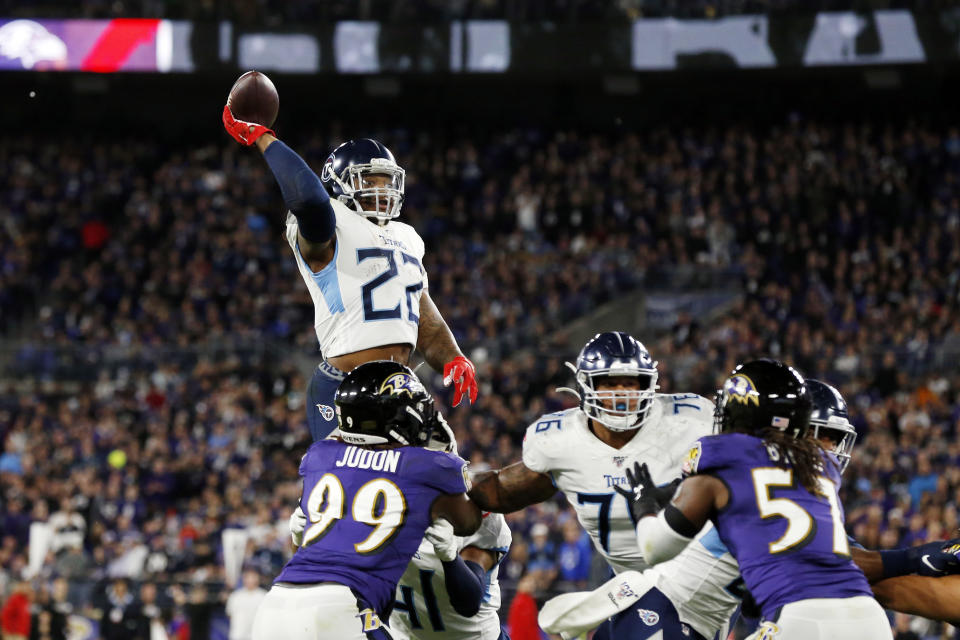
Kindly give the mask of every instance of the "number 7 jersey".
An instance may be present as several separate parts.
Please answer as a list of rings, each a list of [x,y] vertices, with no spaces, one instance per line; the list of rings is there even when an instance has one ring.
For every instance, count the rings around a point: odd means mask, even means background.
[[[336,217],[336,248],[332,261],[317,273],[312,271],[301,254],[298,239],[299,228],[295,215],[288,213],[286,225],[286,238],[292,249],[301,275],[309,291],[315,307],[315,329],[321,352],[328,358],[388,344],[406,343],[414,347],[417,343],[420,295],[429,285],[423,264],[424,243],[415,230],[407,224],[395,220],[382,227],[352,211],[339,201],[331,200]]]

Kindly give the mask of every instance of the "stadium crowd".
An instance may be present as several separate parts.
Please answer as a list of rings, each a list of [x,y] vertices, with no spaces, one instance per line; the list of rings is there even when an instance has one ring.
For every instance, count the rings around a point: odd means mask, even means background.
[[[565,323],[626,292],[653,287],[673,272],[714,271],[743,290],[735,306],[709,318],[680,316],[668,334],[641,336],[660,365],[662,390],[712,393],[719,378],[745,357],[769,353],[843,389],[861,437],[843,486],[848,528],[868,548],[886,548],[953,536],[958,527],[960,381],[948,365],[960,351],[960,130],[917,125],[835,125],[794,119],[779,126],[671,131],[616,136],[567,131],[513,130],[479,134],[380,132],[407,170],[408,195],[403,216],[425,236],[432,296],[479,369],[480,401],[448,412],[463,454],[479,470],[516,461],[524,428],[538,415],[575,402],[553,389],[570,382],[562,363],[576,354],[561,346]],[[225,584],[222,530],[243,527],[249,532],[247,564],[266,579],[276,574],[288,546],[286,518],[298,495],[296,465],[309,439],[303,420],[303,356],[313,345],[312,308],[282,238],[279,194],[259,157],[219,143],[181,151],[154,139],[58,142],[26,136],[2,140],[0,159],[9,170],[0,176],[0,299],[4,337],[12,339],[0,388],[0,532],[0,589],[17,608],[32,598],[35,630],[58,625],[64,611],[102,612],[101,633],[113,626],[161,623],[182,636],[204,637],[234,584]],[[562,497],[508,517],[516,539],[502,571],[507,585],[529,596],[589,583],[591,551]],[[341,131],[290,141],[318,167]],[[46,557],[29,558],[30,523],[49,523],[51,536]]]

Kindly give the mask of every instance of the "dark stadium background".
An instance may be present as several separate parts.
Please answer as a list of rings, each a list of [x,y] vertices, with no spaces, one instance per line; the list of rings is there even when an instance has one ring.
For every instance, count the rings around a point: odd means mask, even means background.
[[[634,333],[660,362],[664,390],[708,393],[742,357],[772,354],[840,387],[850,400],[860,437],[844,490],[848,530],[869,548],[885,548],[956,536],[960,478],[958,369],[960,350],[960,61],[946,40],[929,45],[927,63],[749,70],[702,58],[674,71],[635,72],[607,60],[578,64],[608,27],[622,33],[634,14],[583,1],[556,15],[542,5],[519,17],[495,3],[473,15],[431,15],[436,21],[474,17],[513,18],[516,32],[549,19],[565,37],[570,50],[558,49],[556,36],[504,73],[269,74],[281,94],[277,134],[318,167],[337,140],[372,135],[391,146],[410,177],[404,215],[425,236],[432,295],[480,373],[480,403],[448,412],[464,455],[478,468],[517,461],[523,429],[538,414],[570,403],[552,389],[569,383],[562,365],[593,332],[620,327]],[[286,519],[296,498],[296,465],[307,443],[300,394],[316,357],[311,306],[280,234],[283,216],[279,190],[255,151],[240,149],[223,131],[219,120],[226,93],[243,68],[220,60],[198,35],[195,73],[0,73],[0,489],[0,602],[30,586],[35,629],[67,613],[93,621],[117,608],[117,578],[128,578],[133,597],[123,610],[132,620],[159,615],[171,636],[226,638],[225,599],[236,585],[225,583],[223,529],[252,530],[244,561],[267,584],[283,563]],[[606,573],[596,556],[585,574],[575,561],[588,547],[560,497],[509,518],[516,542],[501,571],[504,624],[520,578],[535,574],[533,598],[596,584]],[[653,14],[689,18],[773,9],[780,20],[812,20],[809,7],[788,3],[661,5]],[[65,524],[62,551],[50,551],[25,583],[31,522],[48,522],[57,511],[82,541],[75,550]],[[37,17],[143,17],[143,6],[82,3],[88,9],[43,6]],[[263,2],[252,16],[178,14],[176,18],[259,20],[278,31],[293,30],[292,18]],[[900,617],[898,639],[955,637],[940,625]],[[953,21],[948,4],[922,6],[918,24]],[[311,3],[306,19],[371,18]],[[518,198],[539,194],[533,229],[518,219]],[[417,15],[406,3],[389,21],[401,27]],[[2,1],[7,16],[30,16],[30,7]],[[151,583],[157,586],[156,607],[142,606],[141,597]],[[450,399],[435,375],[425,375],[445,407]],[[537,523],[547,524],[548,540],[531,535]],[[143,548],[144,569],[130,569]],[[549,221],[546,193],[557,200]]]

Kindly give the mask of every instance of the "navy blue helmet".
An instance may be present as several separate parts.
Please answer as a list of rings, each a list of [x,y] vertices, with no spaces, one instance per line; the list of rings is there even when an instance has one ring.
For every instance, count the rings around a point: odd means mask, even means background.
[[[399,216],[404,197],[405,172],[396,162],[391,151],[380,142],[368,138],[346,141],[336,148],[325,161],[321,174],[321,181],[330,196],[345,204],[359,214],[374,219],[381,225]]]
[[[418,446],[428,446],[435,430],[442,430],[440,414],[436,410],[433,399],[411,369],[394,361],[380,360],[362,364],[347,374],[337,389],[334,400],[338,419],[339,435],[347,443],[361,445],[393,443]]]
[[[658,379],[657,362],[653,361],[644,345],[625,332],[605,332],[596,335],[581,350],[575,366],[569,363],[569,367],[574,370],[581,400],[581,407],[589,417],[614,431],[625,431],[639,429],[649,420]],[[596,389],[604,377],[630,377],[639,379],[639,389]]]
[[[807,379],[806,383],[812,397],[813,405],[813,411],[810,421],[813,438],[821,441],[827,437],[833,444],[832,452],[836,455],[842,473],[849,464],[857,437],[857,432],[850,422],[846,403],[839,391],[832,386],[819,380]]]
[[[804,378],[793,368],[779,361],[770,359],[760,359],[738,365],[725,381],[716,401],[715,422],[715,431],[719,433],[737,432],[760,436],[769,428],[781,431],[795,438],[804,438],[808,432],[810,417],[813,408],[811,395],[805,384]]]

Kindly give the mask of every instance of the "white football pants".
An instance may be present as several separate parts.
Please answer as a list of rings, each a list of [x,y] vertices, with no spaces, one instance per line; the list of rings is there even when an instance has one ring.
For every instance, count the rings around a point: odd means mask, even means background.
[[[372,609],[360,610],[356,597],[347,586],[329,583],[313,585],[295,586],[274,585],[261,602],[254,620],[252,635],[253,640],[369,640],[373,638],[391,638],[389,632]]]
[[[881,606],[871,597],[859,596],[848,598],[824,599],[806,599],[782,606],[781,614],[776,622],[764,621],[755,633],[746,640],[893,640],[889,622]]]

